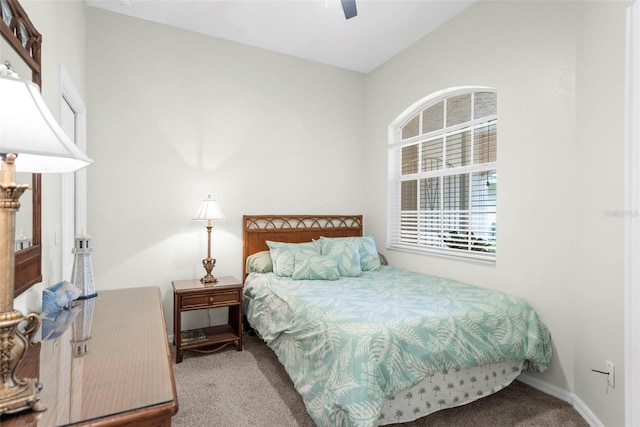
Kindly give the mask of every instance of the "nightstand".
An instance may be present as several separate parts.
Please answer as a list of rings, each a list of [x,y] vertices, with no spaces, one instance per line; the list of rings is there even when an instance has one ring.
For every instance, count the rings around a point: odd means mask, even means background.
[[[183,351],[192,351],[202,353],[213,353],[228,345],[235,343],[237,352],[242,350],[242,294],[243,284],[232,276],[219,277],[216,284],[203,285],[198,279],[173,281],[172,283],[174,298],[174,343],[176,347],[176,363],[181,363]],[[202,328],[184,332],[189,337],[183,337],[183,332],[181,328],[181,313],[187,311],[228,307],[228,324]]]

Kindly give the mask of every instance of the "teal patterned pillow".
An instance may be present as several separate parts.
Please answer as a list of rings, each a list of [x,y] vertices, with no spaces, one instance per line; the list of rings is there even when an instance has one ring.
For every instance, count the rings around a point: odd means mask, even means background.
[[[320,239],[321,247],[322,247],[321,252],[323,256],[331,255],[338,256],[338,269],[341,276],[356,277],[360,275],[362,271],[360,260],[360,254],[357,242],[343,239]]]
[[[374,236],[370,235],[371,236],[336,238],[331,238],[321,237],[321,239],[342,240],[357,243],[360,256],[360,262],[362,271],[372,271],[378,269],[381,264]]]
[[[299,244],[290,243],[267,241],[267,244],[270,249],[270,252],[273,265],[273,271],[276,275],[286,277],[291,277],[294,270],[294,257],[296,253],[311,255],[320,255],[320,246],[318,242],[298,243]]]
[[[261,251],[247,257],[245,268],[247,273],[255,272],[260,273],[265,273],[273,271],[273,266],[270,251]]]
[[[295,254],[294,269],[292,277],[295,280],[336,280],[340,278],[338,267],[338,261],[336,256],[307,255],[298,253]]]
[[[379,268],[381,264],[374,236],[373,235],[367,236],[353,238],[358,242],[360,253],[360,257],[361,267],[363,271],[370,271],[375,270]]]

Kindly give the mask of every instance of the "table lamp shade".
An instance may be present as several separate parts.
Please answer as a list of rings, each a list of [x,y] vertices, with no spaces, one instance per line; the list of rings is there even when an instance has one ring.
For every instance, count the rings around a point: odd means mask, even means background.
[[[52,172],[71,172],[87,166],[92,162],[68,137],[53,117],[41,96],[39,87],[33,83],[17,79],[5,77],[0,77],[0,96],[2,100],[0,104],[0,154],[13,153],[17,155],[15,163],[16,171],[21,172],[47,173]]]
[[[225,218],[224,214],[221,211],[216,201],[212,199],[210,194],[207,199],[203,200],[203,201],[198,211],[192,220],[224,220]]]

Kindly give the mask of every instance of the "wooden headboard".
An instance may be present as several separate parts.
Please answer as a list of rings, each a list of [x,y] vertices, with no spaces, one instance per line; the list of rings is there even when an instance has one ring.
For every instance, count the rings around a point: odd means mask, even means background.
[[[363,215],[243,215],[243,281],[246,276],[246,258],[255,253],[269,249],[266,243],[267,240],[274,241],[296,243],[308,242],[319,237],[339,237],[362,236],[363,230]]]

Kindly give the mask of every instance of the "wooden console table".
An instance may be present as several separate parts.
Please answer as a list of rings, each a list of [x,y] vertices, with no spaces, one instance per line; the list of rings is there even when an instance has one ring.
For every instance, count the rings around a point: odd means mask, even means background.
[[[171,417],[178,411],[178,405],[173,368],[166,332],[160,292],[156,286],[118,290],[100,291],[98,297],[77,304],[73,312],[73,319],[63,331],[54,330],[55,339],[45,339],[33,349],[40,349],[18,368],[22,372],[35,372],[43,386],[40,399],[48,409],[42,413],[26,412],[0,417],[2,427],[26,426],[45,427],[68,425],[115,426],[132,425],[144,427],[171,426]]]

